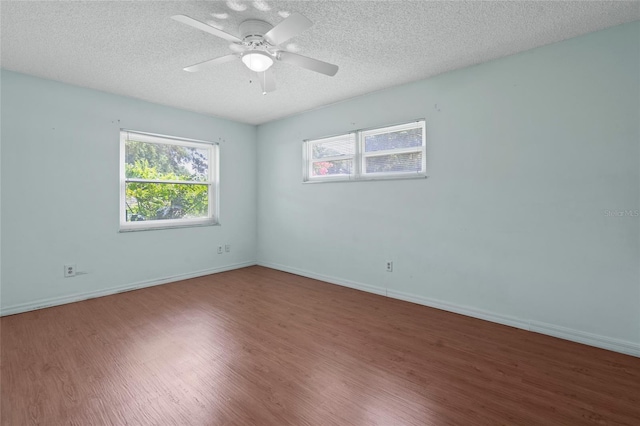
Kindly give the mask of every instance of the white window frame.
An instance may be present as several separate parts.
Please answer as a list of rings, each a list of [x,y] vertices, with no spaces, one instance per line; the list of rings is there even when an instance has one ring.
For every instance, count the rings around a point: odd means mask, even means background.
[[[410,177],[424,177],[426,174],[426,125],[424,120],[408,123],[380,128],[365,130],[359,132],[359,136],[360,168],[360,176],[366,179],[380,179]],[[365,152],[365,141],[366,137],[376,135],[414,129],[422,128],[422,144],[418,147],[401,148],[375,151],[369,152]],[[397,154],[404,154],[406,153],[422,153],[422,158],[421,171],[397,172],[390,173],[388,172],[366,172],[366,162],[367,158]]]
[[[336,181],[353,179],[357,165],[356,150],[354,145],[353,155],[345,155],[325,157],[313,160],[313,149],[314,145],[322,144],[351,137],[355,146],[357,143],[357,137],[353,131],[345,134],[318,139],[305,141],[303,148],[303,172],[304,180],[309,182],[316,181]],[[353,162],[351,174],[330,175],[322,176],[313,176],[313,163],[320,161],[334,161],[336,160],[350,160]]]
[[[335,136],[316,139],[303,140],[303,183],[332,182],[405,179],[426,178],[426,122],[423,118],[409,122],[381,127],[364,129]],[[341,139],[351,134],[355,135],[353,160],[354,164],[352,175],[344,175],[313,176],[312,170],[314,161],[312,157],[313,145]],[[408,130],[417,128],[422,128],[422,144],[418,147],[414,147],[365,152],[365,140],[367,136]],[[366,173],[366,158],[405,153],[422,153],[421,171],[397,172],[370,172]],[[321,159],[326,161],[349,159],[349,156],[325,157]]]
[[[130,130],[120,129],[120,222],[119,232],[124,232],[187,227],[219,225],[219,144],[211,142]],[[140,142],[182,146],[208,150],[209,158],[207,181],[199,182],[126,178],[125,156],[126,152],[126,141],[130,134],[135,136],[135,140]],[[175,219],[167,219],[126,222],[126,182],[164,183],[173,184],[189,184],[208,185],[208,214],[206,218]]]

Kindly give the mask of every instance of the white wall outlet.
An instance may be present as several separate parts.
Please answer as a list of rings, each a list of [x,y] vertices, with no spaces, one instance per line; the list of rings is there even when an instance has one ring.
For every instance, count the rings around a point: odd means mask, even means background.
[[[74,264],[67,264],[65,265],[64,266],[64,277],[72,277],[76,276],[76,265]]]
[[[225,252],[229,253],[231,250],[231,246],[230,244],[226,244],[225,247]]]
[[[386,271],[388,272],[392,272],[393,270],[393,261],[387,261],[386,264]]]
[[[222,254],[223,252],[223,246],[218,246],[217,252],[218,254]]]

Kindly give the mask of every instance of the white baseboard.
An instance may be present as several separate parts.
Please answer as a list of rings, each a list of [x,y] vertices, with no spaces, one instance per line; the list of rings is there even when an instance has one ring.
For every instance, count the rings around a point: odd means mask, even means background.
[[[584,344],[630,355],[640,357],[640,344],[590,333],[564,327],[552,324],[545,323],[532,320],[530,323],[530,331],[539,333]]]
[[[386,289],[384,288],[361,283],[340,278],[329,276],[308,271],[270,262],[258,262],[258,265],[273,269],[291,273],[297,275],[322,281],[367,292],[382,295],[386,295]]]
[[[524,320],[516,317],[499,314],[494,313],[462,305],[453,304],[435,299],[428,298],[411,294],[392,290],[388,290],[386,296],[438,309],[463,315],[488,321],[526,330],[529,330],[529,321]]]
[[[454,304],[411,294],[390,290],[386,293],[390,297],[415,303],[476,318],[514,327],[592,346],[613,351],[635,356],[640,357],[640,344],[612,338],[546,323],[493,313],[461,305]]]
[[[588,345],[629,355],[640,357],[640,344],[581,331],[551,324],[504,315],[455,304],[399,291],[390,290],[357,282],[329,276],[274,263],[258,261],[258,265],[278,270],[347,287],[390,297],[467,316],[526,330]]]
[[[5,307],[0,310],[0,316],[6,316],[59,305],[105,296],[128,291],[189,279],[256,265],[256,262],[250,261],[223,266],[219,267],[166,277],[132,283],[116,287],[88,292],[80,293],[64,296],[37,300],[37,301],[13,305]]]

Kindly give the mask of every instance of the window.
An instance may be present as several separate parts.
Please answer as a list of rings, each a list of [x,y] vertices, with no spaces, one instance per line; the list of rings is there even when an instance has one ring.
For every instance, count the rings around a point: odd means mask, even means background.
[[[218,145],[211,143],[131,131],[120,130],[120,231],[128,231],[217,224]]]
[[[308,182],[319,182],[341,180],[359,180],[426,177],[425,128],[425,120],[375,129],[362,130],[339,136],[305,141],[303,153],[304,174],[303,181]]]
[[[308,142],[309,168],[309,178],[326,180],[331,179],[343,179],[348,178],[353,175],[355,168],[355,134],[351,133],[346,135],[321,139]]]

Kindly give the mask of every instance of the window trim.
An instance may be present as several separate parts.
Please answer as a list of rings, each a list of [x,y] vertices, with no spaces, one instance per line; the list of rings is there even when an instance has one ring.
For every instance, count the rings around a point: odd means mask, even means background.
[[[383,180],[418,179],[423,179],[428,177],[426,173],[426,119],[417,119],[407,122],[384,126],[361,129],[338,135],[313,139],[307,139],[303,141],[303,183],[349,182],[358,181]],[[312,147],[314,143],[323,142],[328,140],[342,138],[351,134],[355,135],[354,149],[352,174],[346,175],[312,176],[312,166],[314,162],[312,155]],[[365,137],[375,135],[407,130],[416,128],[422,128],[422,145],[418,147],[412,147],[365,152]],[[418,172],[413,171],[405,172],[366,172],[366,159],[371,157],[422,152],[422,171]],[[326,160],[349,159],[343,157],[327,157]]]
[[[119,206],[119,232],[145,231],[163,229],[219,225],[219,144],[214,142],[206,141],[138,131],[120,128],[120,155],[119,170],[120,188],[119,195],[120,199]],[[158,180],[150,179],[126,178],[125,172],[126,148],[126,141],[129,134],[135,134],[137,141],[148,143],[182,146],[209,150],[208,180],[203,182],[191,181]],[[195,184],[208,186],[208,217],[204,218],[180,219],[165,219],[149,221],[126,222],[126,182],[164,183],[169,184]]]

